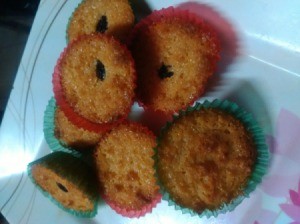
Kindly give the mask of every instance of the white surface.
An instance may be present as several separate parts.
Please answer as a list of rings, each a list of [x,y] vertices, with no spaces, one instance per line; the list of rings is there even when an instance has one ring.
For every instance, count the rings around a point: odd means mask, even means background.
[[[128,219],[118,215],[106,205],[100,203],[97,217],[90,220],[77,218],[62,211],[35,189],[29,180],[25,171],[27,163],[50,152],[45,142],[42,129],[43,113],[47,103],[52,95],[52,72],[57,59],[60,53],[66,45],[65,32],[68,19],[79,0],[66,1],[62,0],[41,0],[40,4],[24,54],[17,75],[0,130],[0,210],[10,223],[161,223],[254,223],[255,217],[247,218],[247,211],[256,206],[246,200],[233,212],[210,219],[194,217],[184,215],[170,207],[163,201],[154,209],[153,213],[139,219]],[[217,11],[234,27],[239,46],[237,55],[224,72],[220,74],[221,82],[214,88],[210,89],[204,97],[209,99],[218,98],[233,100],[253,114],[263,128],[266,134],[274,134],[276,130],[276,121],[282,108],[287,110],[300,117],[300,25],[300,1],[285,1],[281,0],[271,1],[264,0],[248,1],[228,1],[213,0],[209,1],[196,1],[200,3],[206,3]],[[274,198],[264,195],[262,208],[271,208],[274,212],[278,212],[278,206],[271,206],[286,201],[286,198]],[[173,1],[169,0],[163,1],[148,1],[152,9],[176,5],[183,2],[179,0]],[[281,212],[272,223],[286,223],[292,220]],[[300,171],[300,167],[297,163],[294,168]],[[296,173],[300,179],[300,172]],[[255,191],[250,198],[255,196]]]

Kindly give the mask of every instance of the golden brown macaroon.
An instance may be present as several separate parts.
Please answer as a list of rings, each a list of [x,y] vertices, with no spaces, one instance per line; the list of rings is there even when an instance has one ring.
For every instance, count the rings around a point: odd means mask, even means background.
[[[106,123],[111,123],[121,118],[126,118],[133,103],[135,84],[136,79],[134,65],[130,52],[126,48],[117,41],[112,38],[105,35],[97,34],[99,35],[86,35],[69,44],[63,53],[57,64],[54,75],[54,80],[58,77],[59,81],[54,84],[55,96],[58,105],[62,109],[69,120],[76,124],[74,117],[76,114],[91,122],[99,124]],[[65,106],[62,102],[62,96],[64,101],[74,110],[67,110]],[[61,86],[57,89],[57,83]]]
[[[251,174],[256,158],[256,148],[251,135],[240,121],[228,113],[218,109],[203,109],[188,113],[175,120],[173,124],[162,133],[158,149],[158,174],[166,190],[174,201],[180,205],[191,209],[199,213],[206,209],[218,209],[224,203],[229,203],[235,198],[242,194],[244,189]]]
[[[102,33],[113,36],[120,40],[124,40],[130,31],[134,23],[134,15],[128,0],[84,0],[75,10],[69,22],[67,30],[67,35],[69,42],[84,34],[89,34],[97,32]]]
[[[122,210],[121,214],[126,216],[130,212],[137,212],[149,204],[153,207],[152,203],[156,199],[159,192],[159,187],[156,182],[153,156],[156,143],[154,135],[146,128],[136,123],[129,123],[127,124],[123,124],[116,127],[100,141],[95,153],[95,157],[100,185],[103,189],[103,194],[106,199],[113,208],[117,207]]]
[[[97,184],[94,171],[86,164],[78,158],[71,155],[71,154],[63,152],[53,152],[33,162],[28,165],[28,172],[29,176],[33,182],[43,193],[46,197],[51,198],[52,201],[61,208],[74,215],[81,217],[92,217],[96,215],[98,198]]]
[[[78,150],[86,150],[94,148],[98,143],[105,132],[94,132],[86,130],[75,125],[71,122],[69,121],[65,115],[62,110],[60,110],[58,106],[55,112],[55,132],[54,130],[55,137],[71,148]]]
[[[192,14],[171,7],[169,8],[155,11],[135,26],[132,36],[130,47],[135,61],[138,76],[137,95],[138,99],[143,106],[150,109],[170,113],[175,112],[188,106],[198,97],[203,94],[209,77],[214,73],[219,56],[219,41],[214,32],[209,26]]]

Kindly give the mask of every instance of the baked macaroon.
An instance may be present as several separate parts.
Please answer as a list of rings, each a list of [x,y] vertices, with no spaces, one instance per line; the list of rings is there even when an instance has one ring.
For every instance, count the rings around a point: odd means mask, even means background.
[[[100,139],[105,133],[101,128],[96,131],[90,131],[83,128],[75,125],[67,118],[62,110],[57,106],[54,98],[52,97],[49,101],[44,113],[44,117],[43,128],[45,139],[49,146],[52,151],[61,151],[70,152],[75,150],[82,152],[90,152],[98,143]]]
[[[220,51],[219,40],[215,32],[210,25],[206,23],[194,14],[181,10],[171,7],[155,11],[147,17],[140,21],[134,28],[128,42],[136,64],[136,68],[138,77],[137,82],[137,98],[139,102],[144,108],[156,111],[161,111],[167,114],[171,114],[185,108],[191,104],[200,96],[204,93],[209,78],[215,71]]]
[[[98,143],[100,139],[104,133],[100,132],[100,133],[89,131],[82,128],[77,127],[77,126],[70,122],[64,114],[64,112],[58,108],[57,107],[55,114],[55,137],[57,138],[69,147],[80,151],[82,150],[86,150],[93,149]]]
[[[161,199],[157,182],[155,177],[154,160],[154,148],[156,144],[155,136],[146,128],[137,123],[125,123],[116,127],[101,140],[95,151],[95,158],[98,174],[98,178],[102,190],[104,200],[118,213],[124,216],[131,217],[140,217],[151,211]]]
[[[62,152],[54,152],[28,164],[28,175],[37,188],[48,198],[65,211],[79,217],[94,217],[97,212],[99,194],[94,170],[80,159],[68,153]]]
[[[120,43],[113,38],[100,34],[93,34],[83,36],[68,45],[61,55],[57,63],[53,76],[53,82],[54,94],[57,104],[71,122],[80,127],[90,130],[94,130],[102,126],[104,130],[112,127],[115,123],[120,122],[126,118],[131,108],[135,94],[135,85],[136,77],[134,63],[130,53],[125,46]]]
[[[131,7],[128,0],[83,0],[75,10],[72,15],[69,21],[67,29],[67,37],[68,41],[74,40],[80,36],[86,34],[96,33],[100,33],[112,36],[120,40],[124,41],[127,36],[131,30],[133,26],[135,18]]]
[[[187,208],[200,215],[204,210],[209,211],[207,214],[216,216],[220,211],[225,212],[233,209],[237,204],[241,202],[242,198],[255,188],[256,182],[251,180],[252,175],[257,165],[257,161],[263,161],[261,167],[267,167],[260,151],[258,160],[257,141],[247,125],[240,120],[242,115],[247,115],[234,104],[232,104],[233,111],[239,113],[240,119],[236,118],[233,114],[220,108],[207,108],[201,107],[198,103],[194,109],[188,109],[186,113],[182,113],[176,118],[162,131],[157,148],[157,170],[159,178],[165,190],[169,195],[170,199],[183,208]],[[230,105],[227,101],[223,104],[218,101],[216,103],[223,106]],[[256,126],[253,130],[261,131]],[[258,175],[257,181],[262,177]],[[265,150],[265,145],[260,146]],[[257,139],[262,139],[261,136]],[[251,121],[248,116],[247,119]],[[238,198],[234,203],[233,201]]]

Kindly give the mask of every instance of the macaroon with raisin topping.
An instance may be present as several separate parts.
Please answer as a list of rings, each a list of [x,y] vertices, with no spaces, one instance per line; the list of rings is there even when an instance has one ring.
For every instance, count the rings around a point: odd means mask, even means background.
[[[220,51],[219,40],[215,32],[210,25],[203,21],[194,14],[171,7],[155,11],[150,15],[139,22],[134,28],[128,42],[134,58],[138,75],[137,94],[138,101],[144,108],[156,111],[160,111],[166,114],[171,114],[185,108],[191,104],[200,96],[204,93],[209,78],[215,71]]]
[[[133,60],[130,53],[125,46],[113,38],[102,34],[91,34],[82,36],[69,44],[63,52],[57,63],[53,76],[53,84],[54,94],[57,104],[71,122],[79,127],[89,130],[98,130],[102,126],[105,130],[109,129],[115,124],[125,119],[130,111],[135,96],[136,74]]]
[[[131,30],[134,23],[134,15],[131,7],[128,0],[83,0],[81,4],[76,8],[71,17],[67,29],[67,37],[69,41],[73,40],[84,34],[100,33],[112,36],[120,40],[124,41],[127,36]]]
[[[46,197],[52,200],[54,203],[65,211],[79,217],[94,217],[97,213],[99,195],[97,182],[95,177],[95,173],[93,169],[79,158],[74,156],[69,153],[61,152],[54,152],[28,164],[28,174],[31,180]]]

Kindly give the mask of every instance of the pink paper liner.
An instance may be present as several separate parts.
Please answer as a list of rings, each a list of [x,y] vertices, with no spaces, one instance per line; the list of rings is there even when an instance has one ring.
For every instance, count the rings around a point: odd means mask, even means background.
[[[126,217],[133,218],[138,218],[147,214],[147,213],[151,213],[153,208],[155,208],[157,204],[161,201],[162,197],[162,196],[159,192],[154,199],[148,204],[144,206],[139,210],[134,210],[126,209],[121,207],[115,202],[109,199],[109,197],[105,195],[102,195],[103,200],[115,211],[119,214]]]
[[[67,45],[68,46],[64,49],[59,58],[54,69],[52,82],[53,84],[53,90],[55,99],[57,104],[64,113],[69,120],[71,122],[75,125],[83,128],[90,131],[97,132],[102,132],[107,131],[111,129],[116,125],[125,121],[127,117],[134,102],[134,96],[132,97],[130,106],[124,110],[124,115],[120,117],[116,120],[112,122],[102,123],[96,123],[89,120],[81,116],[77,113],[74,110],[69,104],[66,99],[64,95],[63,90],[61,83],[61,64],[63,59],[67,54],[70,48],[75,44],[83,39],[87,38],[92,36],[99,39],[104,38],[114,42],[124,49],[129,56],[132,63],[132,69],[134,66],[134,61],[128,49],[123,45],[112,37],[101,34],[91,34],[89,35],[83,35],[78,38]],[[135,78],[134,83],[134,89],[136,86],[136,73],[135,69],[133,69]]]
[[[210,33],[211,42],[215,44],[215,51],[214,53],[215,57],[211,59],[212,71],[212,75],[208,76],[206,82],[213,74],[217,68],[217,62],[220,58],[220,41],[215,30],[201,18],[197,15],[188,11],[189,10],[183,10],[172,7],[164,8],[159,10],[155,10],[149,15],[143,19],[137,24],[135,25],[126,42],[130,49],[134,42],[135,36],[140,32],[147,32],[147,27],[154,23],[158,22],[164,18],[172,18],[176,17],[189,22],[196,24],[200,27],[203,32]],[[164,111],[152,108],[151,106],[145,104],[141,98],[140,94],[137,90],[136,96],[136,100],[139,106],[143,107],[145,111],[146,110],[152,111],[160,113],[167,115],[171,115],[178,112],[178,111],[183,110],[194,104],[194,103],[205,91],[206,86],[203,86],[203,88],[199,89],[198,94],[184,107],[176,109],[177,110]]]

